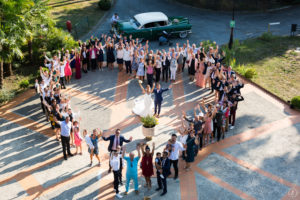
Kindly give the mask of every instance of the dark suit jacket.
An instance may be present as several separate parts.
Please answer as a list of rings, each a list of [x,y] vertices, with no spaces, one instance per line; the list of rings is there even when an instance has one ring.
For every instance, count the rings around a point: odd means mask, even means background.
[[[164,177],[167,177],[171,174],[170,169],[171,165],[170,160],[168,157],[164,163],[162,158],[161,164],[162,162],[162,170]]]
[[[110,135],[110,136],[106,138],[104,137],[102,137],[104,141],[110,141],[108,148],[108,151],[112,151],[113,143],[114,145],[115,135]],[[125,136],[120,135],[120,139],[119,144],[121,147],[123,144],[123,142],[128,143],[131,141],[129,140],[127,140],[123,137]]]
[[[155,95],[155,102],[161,103],[163,100],[162,93],[169,90],[169,88],[165,89],[160,89],[159,91],[155,88],[153,91],[153,92]]]

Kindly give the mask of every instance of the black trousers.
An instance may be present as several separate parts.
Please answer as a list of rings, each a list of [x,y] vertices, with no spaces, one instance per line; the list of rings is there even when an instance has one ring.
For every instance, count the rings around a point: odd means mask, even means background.
[[[158,114],[159,116],[161,109],[161,103],[163,102],[158,102],[156,101],[154,102],[155,106],[155,114]]]
[[[178,175],[178,159],[176,160],[170,160],[171,166],[173,165],[175,173],[175,176],[177,179]]]
[[[119,177],[119,184],[122,183],[122,176],[123,162],[122,164],[123,159],[121,158],[120,158],[120,164],[119,175],[118,179]]]
[[[65,86],[65,77],[60,77],[60,81],[61,87],[63,89],[67,88]]]
[[[43,113],[45,113],[45,107],[43,103],[43,98],[44,97],[40,96],[41,104],[41,108],[42,106]]]
[[[63,154],[65,159],[67,156],[67,152],[69,156],[70,154],[71,156],[70,147],[70,138],[69,136],[67,137],[61,135],[61,141],[63,149]]]
[[[184,68],[186,61],[186,57],[183,57],[183,61],[182,72],[184,72]]]
[[[160,172],[158,171],[156,172],[157,176],[157,180],[158,188],[163,188],[162,185],[162,178],[160,176]]]
[[[202,133],[198,135],[200,136],[198,137],[199,141],[199,149],[201,150],[203,146],[203,134]]]
[[[125,61],[126,71],[127,75],[128,73],[132,74],[131,61]]]
[[[213,134],[214,138],[216,134],[217,138],[217,141],[219,141],[221,137],[221,133],[222,135],[221,130],[221,126],[218,126],[217,123],[214,123],[213,128]]]
[[[117,195],[119,192],[118,185],[119,187],[119,172],[120,172],[118,169],[117,171],[113,171],[114,179],[114,188],[116,192]]]
[[[153,74],[148,74],[147,72],[147,78],[148,86],[149,84],[152,89],[153,83]]]
[[[155,68],[156,76],[156,80],[154,81],[159,82],[160,80],[161,72],[161,68]]]
[[[91,66],[92,70],[95,70],[97,66],[97,62],[96,59],[91,59]]]
[[[213,93],[215,88],[212,77],[211,79],[211,90]]]
[[[168,80],[170,76],[170,66],[163,66],[162,75],[162,79],[166,81],[168,81]]]

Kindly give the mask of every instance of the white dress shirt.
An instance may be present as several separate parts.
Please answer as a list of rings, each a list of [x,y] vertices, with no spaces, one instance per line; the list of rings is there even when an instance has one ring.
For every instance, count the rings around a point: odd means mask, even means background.
[[[179,155],[179,151],[184,151],[185,149],[181,143],[177,141],[173,144],[172,145],[172,150],[169,157],[170,160],[178,160]]]
[[[72,126],[70,120],[67,124],[66,121],[60,122],[58,120],[59,125],[60,123],[61,129],[61,136],[68,137],[70,136],[70,131]]]
[[[131,56],[131,51],[129,50],[124,50],[123,60],[126,61],[131,61],[131,57],[130,54]]]
[[[110,164],[113,170],[114,171],[118,171],[120,168],[120,159],[121,155],[119,153],[118,156],[112,155],[110,159]]]

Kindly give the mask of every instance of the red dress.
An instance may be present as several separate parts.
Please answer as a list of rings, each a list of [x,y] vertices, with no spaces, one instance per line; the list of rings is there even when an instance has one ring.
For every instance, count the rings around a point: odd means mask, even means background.
[[[78,56],[76,56],[75,61],[76,74],[75,78],[78,79],[82,78],[81,77],[81,66],[80,57]]]
[[[151,153],[150,155],[145,154],[142,158],[141,165],[142,165],[141,169],[142,167],[142,174],[146,177],[151,177],[154,173],[153,168],[152,157]]]
[[[71,76],[72,74],[72,72],[70,66],[69,61],[67,61],[65,67],[65,76]]]

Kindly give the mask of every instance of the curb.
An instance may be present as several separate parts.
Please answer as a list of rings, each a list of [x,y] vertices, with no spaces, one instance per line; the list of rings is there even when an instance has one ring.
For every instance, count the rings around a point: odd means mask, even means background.
[[[246,83],[251,84],[257,88],[261,90],[267,94],[274,98],[280,102],[288,106],[289,108],[290,106],[290,104],[287,104],[289,103],[278,96],[268,90],[264,88],[258,84],[249,79],[248,79],[241,75],[236,72],[235,72],[239,78],[240,78]],[[296,112],[300,113],[300,111],[296,109],[290,109]]]
[[[106,12],[105,13],[97,23],[97,24],[94,25],[90,31],[83,36],[79,38],[80,40],[84,41],[86,39],[90,38],[90,36],[91,36],[94,31],[95,33],[95,28],[96,30],[98,26],[99,27],[103,22],[105,18],[106,19],[107,16],[112,13],[112,9],[115,5],[117,0],[112,0],[112,4],[110,10]]]

